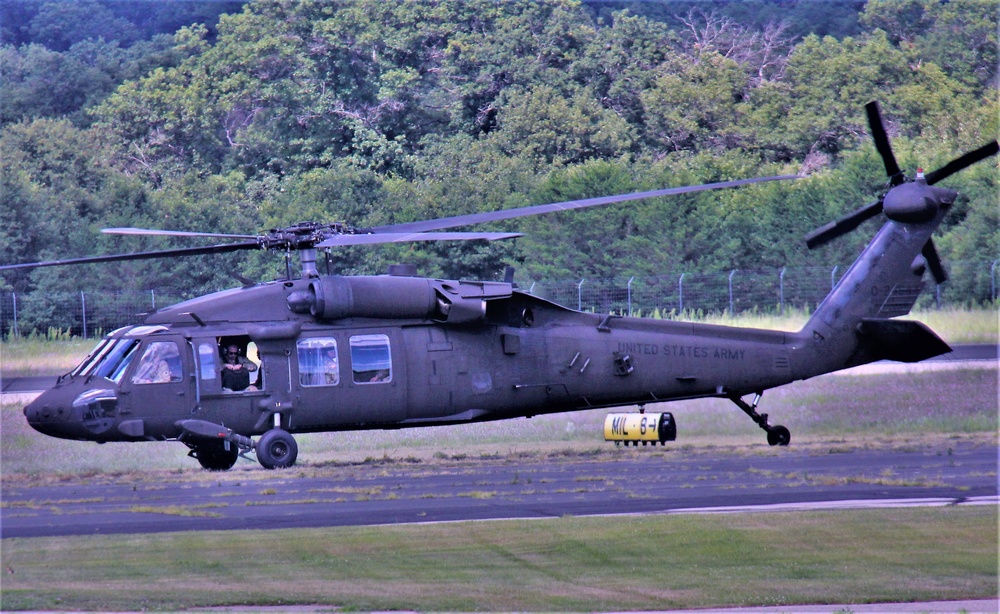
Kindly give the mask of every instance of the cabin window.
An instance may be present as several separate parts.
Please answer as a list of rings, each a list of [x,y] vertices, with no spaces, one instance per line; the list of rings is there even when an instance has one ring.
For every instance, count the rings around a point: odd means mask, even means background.
[[[175,342],[152,342],[147,345],[132,378],[133,384],[142,384],[163,383],[182,380],[182,367],[179,349]]]
[[[352,373],[354,383],[360,384],[389,382],[392,378],[390,343],[388,337],[382,333],[372,335],[357,335],[350,338]]]
[[[214,380],[216,377],[217,347],[215,343],[207,342],[203,342],[198,344],[198,350],[200,377],[203,380]]]
[[[330,338],[311,338],[297,340],[297,353],[299,368],[299,381],[301,386],[333,386],[339,384],[340,378],[340,372],[336,339]]]

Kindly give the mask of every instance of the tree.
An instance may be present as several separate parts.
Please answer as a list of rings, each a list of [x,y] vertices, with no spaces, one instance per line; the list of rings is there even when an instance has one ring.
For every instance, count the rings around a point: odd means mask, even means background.
[[[872,28],[879,28],[887,32],[891,41],[901,47],[915,65],[932,62],[945,69],[949,75],[980,92],[986,88],[995,88],[997,83],[997,41],[998,19],[996,2],[992,0],[960,0],[944,3],[933,0],[870,0],[861,16],[862,23]]]
[[[176,54],[171,52],[172,38],[160,37],[124,48],[115,43],[102,40],[87,40],[74,44],[69,50],[59,53],[37,44],[30,44],[16,48],[12,46],[0,47],[0,71],[5,75],[4,94],[0,99],[0,125],[42,117],[66,117],[79,127],[86,127],[92,122],[87,110],[108,96],[119,83],[131,78],[137,78],[156,66],[169,66],[177,61]]]
[[[705,52],[694,62],[683,56],[675,56],[657,69],[657,78],[653,86],[641,95],[647,124],[646,139],[650,144],[664,151],[713,149],[718,150],[739,146],[738,137],[734,129],[740,115],[739,104],[748,86],[747,79],[737,63],[714,52]]]
[[[48,2],[42,5],[29,25],[32,41],[54,51],[67,51],[73,44],[89,39],[102,39],[108,41],[117,41],[126,46],[139,38],[139,34],[134,25],[125,19],[115,16],[111,10],[98,2],[85,0],[74,2]]]
[[[841,41],[828,37],[809,36],[801,42],[790,56],[787,69],[786,100],[777,104],[767,126],[773,137],[788,143],[796,157],[803,157],[813,150],[834,154],[867,136],[867,128],[861,108],[872,99],[891,99],[892,89],[909,80],[910,70],[903,54],[891,45],[884,32],[877,31],[862,39],[847,38]]]
[[[534,160],[539,166],[575,164],[591,159],[618,158],[633,147],[635,136],[631,127],[615,113],[600,106],[589,90],[581,89],[570,97],[565,97],[554,88],[543,84],[528,91],[513,91],[504,96],[498,116],[498,129],[489,136],[506,155]]]

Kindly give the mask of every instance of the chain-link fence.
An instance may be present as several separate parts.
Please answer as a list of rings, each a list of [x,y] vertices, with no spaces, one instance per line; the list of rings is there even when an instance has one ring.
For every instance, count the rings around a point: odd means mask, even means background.
[[[0,292],[0,324],[5,337],[37,335],[50,336],[75,336],[94,338],[123,326],[140,323],[148,312],[179,302],[187,297],[159,293],[154,290],[135,292],[96,290],[81,292],[47,292],[38,290],[30,293]]]
[[[810,311],[820,303],[848,270],[848,266],[785,268],[773,270],[736,270],[705,273],[680,273],[624,279],[588,279],[534,282],[525,287],[532,293],[579,310],[628,315],[712,314],[749,312],[783,314],[790,309]],[[959,262],[948,265],[949,279],[944,285],[937,285],[932,280],[916,305],[923,308],[939,308],[947,306],[965,306],[995,301],[998,296],[997,277],[1000,273],[998,262],[975,263]]]
[[[542,281],[518,281],[519,289],[583,311],[665,317],[675,314],[706,314],[755,312],[781,314],[790,309],[810,311],[827,295],[833,286],[847,270],[846,266],[771,269],[759,271],[735,270],[707,273],[680,272],[644,277]],[[73,293],[37,291],[25,294],[0,292],[0,325],[5,336],[49,335],[97,337],[122,326],[140,323],[146,313],[188,298],[150,290],[135,292],[93,290]],[[950,280],[943,285],[931,284],[918,303],[919,307],[932,308],[976,304],[998,300],[998,261],[986,262],[955,262],[948,265]]]

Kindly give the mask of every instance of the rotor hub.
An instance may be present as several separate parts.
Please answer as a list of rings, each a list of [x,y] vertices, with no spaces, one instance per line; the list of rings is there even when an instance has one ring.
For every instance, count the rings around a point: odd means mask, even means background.
[[[956,191],[928,185],[925,179],[919,174],[914,181],[905,183],[892,188],[883,199],[883,209],[885,216],[891,220],[903,223],[925,223],[934,220],[941,210],[947,210],[954,202],[958,194]]]
[[[364,233],[366,229],[360,229],[344,223],[321,224],[313,222],[301,222],[284,228],[272,229],[266,234],[259,236],[258,241],[262,249],[292,251],[313,249],[320,243],[333,236]]]

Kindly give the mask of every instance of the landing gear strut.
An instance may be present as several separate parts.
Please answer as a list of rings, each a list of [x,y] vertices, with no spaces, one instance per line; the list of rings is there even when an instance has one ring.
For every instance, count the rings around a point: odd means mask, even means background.
[[[759,414],[756,410],[763,393],[755,393],[752,404],[747,404],[740,396],[733,394],[728,395],[728,398],[741,409],[762,429],[766,431],[768,444],[772,446],[787,446],[790,441],[790,433],[788,429],[781,425],[769,425],[767,418],[767,414]]]

